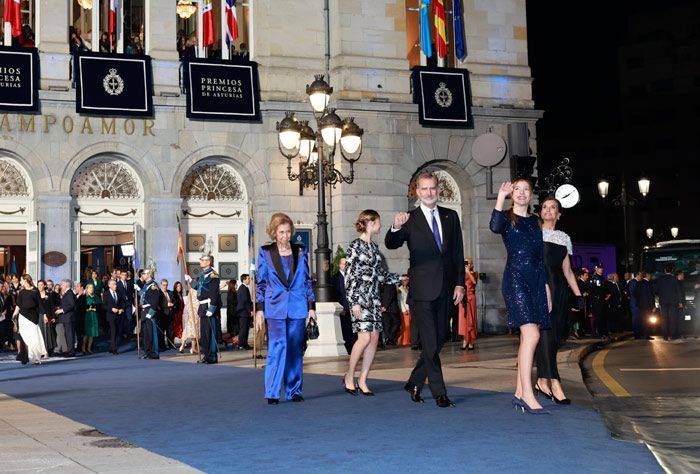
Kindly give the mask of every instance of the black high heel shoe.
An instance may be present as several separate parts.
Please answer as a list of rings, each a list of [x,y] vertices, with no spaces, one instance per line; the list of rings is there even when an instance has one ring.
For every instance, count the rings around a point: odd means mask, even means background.
[[[268,398],[267,401],[268,405],[275,405],[279,404],[279,399],[272,398]]]
[[[464,346],[460,347],[460,350],[464,351],[468,350],[468,346]]]
[[[538,385],[539,384],[535,384],[534,390],[536,395],[542,395],[546,398],[553,401],[555,397],[554,397],[552,393],[547,393],[542,390]]]
[[[366,392],[359,387],[359,383],[356,382],[356,391],[358,390],[365,396],[375,396],[374,392],[373,392],[370,390]]]
[[[348,389],[345,383],[345,377],[344,375],[341,379],[341,382],[345,392],[353,396],[357,396],[357,389]]]

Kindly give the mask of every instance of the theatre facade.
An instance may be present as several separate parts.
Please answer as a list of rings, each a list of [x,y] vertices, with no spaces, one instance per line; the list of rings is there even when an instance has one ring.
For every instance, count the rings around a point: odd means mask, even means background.
[[[80,24],[83,32],[99,31],[104,19],[74,2],[67,9],[64,2],[31,2],[31,21],[36,37],[36,63],[16,71],[2,70],[0,89],[4,102],[0,107],[0,262],[3,273],[24,270],[36,278],[79,279],[88,265],[105,270],[130,266],[134,247],[141,265],[155,266],[158,279],[182,280],[182,267],[176,262],[179,224],[185,241],[186,259],[194,268],[202,251],[211,251],[222,278],[236,278],[252,269],[251,228],[255,247],[267,241],[265,226],[274,211],[288,212],[314,251],[316,238],[317,192],[288,179],[287,160],[279,151],[276,124],[292,111],[299,120],[314,120],[304,87],[322,73],[334,88],[330,104],[363,128],[362,155],[354,165],[354,182],[326,188],[331,248],[344,247],[355,237],[353,223],[360,210],[372,207],[382,215],[385,230],[396,212],[415,207],[412,178],[424,168],[439,172],[442,204],[459,212],[466,249],[484,278],[476,289],[481,331],[504,332],[507,323],[499,286],[506,256],[500,238],[487,229],[494,201],[489,194],[510,176],[514,124],[525,128],[528,148],[535,152],[535,123],[542,113],[534,109],[527,55],[525,0],[463,1],[467,55],[464,61],[449,60],[445,71],[461,70],[469,119],[455,128],[427,122],[428,104],[416,94],[415,66],[419,66],[417,1],[331,2],[326,12],[323,0],[237,2],[240,37],[231,44],[245,55],[229,61],[230,53],[219,22],[215,55],[193,42],[193,56],[181,62],[176,47],[178,35],[197,37],[198,13],[183,23],[177,1],[142,0],[138,11],[119,13],[133,24],[118,31],[122,51],[69,53],[68,34]],[[217,56],[203,65],[255,67],[209,80],[188,70],[205,54]],[[12,103],[12,84],[32,75],[37,88],[34,108]],[[440,91],[424,90],[422,96],[443,104],[460,98],[459,90],[438,84]],[[408,268],[407,252],[383,250],[391,271],[402,273]],[[504,159],[485,164],[473,155],[491,145]],[[127,55],[124,44],[139,38],[146,55]],[[11,67],[4,53],[22,48],[2,48],[0,68]],[[348,163],[338,159],[335,166],[347,174]],[[222,5],[213,2],[220,23]],[[93,4],[104,14],[104,0]],[[144,23],[133,26],[138,12]]]

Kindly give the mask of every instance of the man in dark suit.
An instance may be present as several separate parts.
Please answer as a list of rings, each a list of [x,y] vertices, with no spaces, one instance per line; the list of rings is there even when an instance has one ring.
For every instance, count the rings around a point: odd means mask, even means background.
[[[175,346],[170,342],[174,340],[173,328],[174,318],[173,310],[174,306],[174,296],[170,290],[168,290],[168,280],[163,278],[160,282],[161,298],[161,306],[159,324],[161,330],[159,336],[163,342],[162,346],[164,350],[175,349]]]
[[[128,277],[127,271],[122,270],[118,281],[117,282],[117,292],[121,295],[122,307],[124,311],[123,316],[120,320],[120,326],[118,326],[118,330],[125,340],[129,339],[133,333],[134,325],[133,309],[134,307],[134,290],[133,281],[129,280]]]
[[[635,290],[635,296],[639,310],[641,329],[644,334],[648,334],[648,319],[655,307],[654,296],[651,281],[651,274],[647,272],[641,280],[637,284]],[[648,337],[649,340],[654,338]]]
[[[644,324],[641,317],[639,305],[637,298],[637,287],[642,279],[642,271],[636,271],[632,279],[630,279],[627,285],[629,296],[629,305],[633,331],[635,339],[647,338]]]
[[[664,274],[658,278],[654,287],[654,291],[659,299],[659,305],[664,322],[664,340],[675,339],[679,337],[679,310],[683,308],[684,299],[679,286],[677,279],[673,274],[674,268],[672,264],[667,264],[664,269]]]
[[[434,173],[422,172],[416,177],[416,193],[420,200],[420,206],[409,213],[403,212],[396,215],[392,226],[385,236],[385,246],[390,249],[396,249],[406,243],[410,253],[410,264],[408,272],[411,283],[412,304],[411,309],[412,324],[418,324],[422,352],[405,387],[414,402],[422,402],[421,389],[427,377],[431,392],[439,407],[450,407],[455,405],[447,398],[439,354],[448,334],[450,304],[458,305],[465,296],[464,283],[465,277],[462,233],[458,216],[455,211],[437,206],[438,192],[438,181]]]
[[[54,311],[58,317],[58,321],[56,325],[57,337],[57,345],[56,352],[66,356],[71,357],[75,355],[74,350],[74,331],[73,327],[74,315],[77,304],[77,299],[75,294],[72,289],[72,284],[70,279],[64,279],[61,283],[62,296],[58,308]]]
[[[382,313],[382,319],[384,343],[387,345],[396,345],[397,334],[400,327],[400,312],[398,302],[398,294],[396,285],[390,284],[382,284],[380,290],[380,294]]]
[[[103,305],[105,310],[107,323],[108,323],[110,336],[110,347],[109,352],[117,356],[119,343],[118,342],[121,325],[121,320],[125,318],[123,306],[123,297],[117,290],[117,282],[111,278],[108,283],[108,287],[103,295]]]
[[[236,313],[239,318],[240,323],[239,336],[239,350],[251,350],[252,348],[248,343],[249,330],[253,307],[249,288],[250,280],[250,274],[243,274],[241,277],[241,283],[237,290],[237,306]]]
[[[332,277],[332,285],[334,289],[337,300],[342,307],[340,314],[340,323],[345,349],[349,355],[358,336],[352,330],[352,323],[345,285],[345,272],[347,265],[347,259],[344,257],[338,261],[339,271]]]

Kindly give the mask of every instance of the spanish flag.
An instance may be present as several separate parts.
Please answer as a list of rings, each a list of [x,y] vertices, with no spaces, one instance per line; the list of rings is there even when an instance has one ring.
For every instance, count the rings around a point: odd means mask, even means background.
[[[434,22],[436,33],[436,50],[438,58],[445,58],[447,54],[446,35],[446,22],[445,15],[444,0],[434,0],[433,6]]]

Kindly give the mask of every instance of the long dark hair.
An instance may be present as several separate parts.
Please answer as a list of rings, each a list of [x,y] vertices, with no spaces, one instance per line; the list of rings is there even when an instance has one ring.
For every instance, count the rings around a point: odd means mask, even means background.
[[[183,290],[183,286],[181,282],[180,281],[176,281],[173,286],[173,292],[178,295],[182,296]],[[177,288],[178,284],[180,286],[180,290],[178,292]]]
[[[523,181],[528,183],[530,187],[531,192],[533,192],[533,181],[529,178],[524,177],[520,177],[512,180],[513,187],[517,183]],[[504,212],[510,219],[513,226],[517,225],[516,224],[516,215],[514,212],[514,205],[507,211]],[[511,198],[512,200],[512,195]]]

